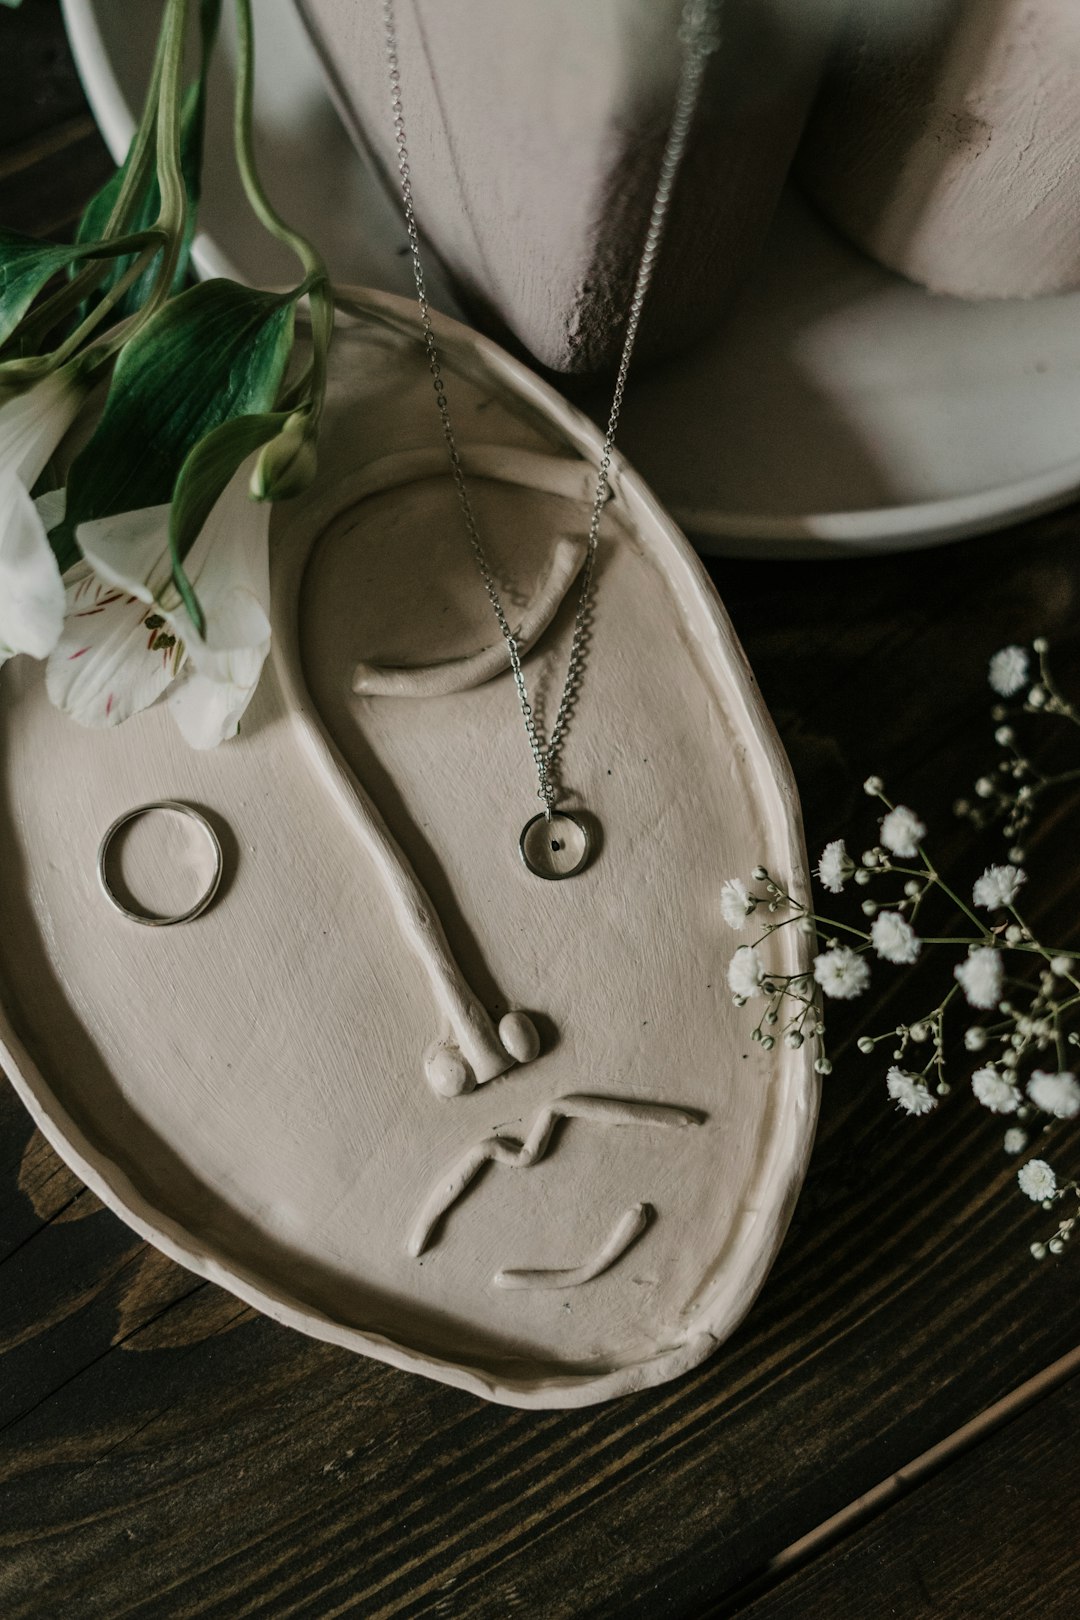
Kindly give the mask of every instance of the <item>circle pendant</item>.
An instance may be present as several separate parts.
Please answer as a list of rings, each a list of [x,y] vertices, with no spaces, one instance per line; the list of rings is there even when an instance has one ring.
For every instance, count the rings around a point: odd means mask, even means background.
[[[592,838],[587,821],[568,811],[556,811],[549,817],[544,811],[530,819],[521,831],[519,849],[523,863],[531,873],[546,880],[560,880],[578,874],[587,864],[592,851]]]

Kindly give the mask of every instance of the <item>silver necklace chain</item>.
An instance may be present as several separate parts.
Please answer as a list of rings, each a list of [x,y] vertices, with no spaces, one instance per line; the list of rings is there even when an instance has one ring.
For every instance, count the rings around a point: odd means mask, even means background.
[[[612,453],[635,340],[666,223],[676,174],[683,158],[709,55],[718,48],[720,0],[685,0],[679,29],[682,57],[674,107],[633,290],[597,476],[567,668],[562,694],[550,736],[545,743],[527,691],[518,641],[508,621],[475,518],[450,417],[447,395],[431,319],[414,204],[404,119],[394,0],[384,0],[385,43],[402,202],[427,356],[455,487],[472,553],[504,640],[538,780],[538,795],[550,820],[557,796],[557,764],[582,675],[584,648],[602,512],[608,496]]]

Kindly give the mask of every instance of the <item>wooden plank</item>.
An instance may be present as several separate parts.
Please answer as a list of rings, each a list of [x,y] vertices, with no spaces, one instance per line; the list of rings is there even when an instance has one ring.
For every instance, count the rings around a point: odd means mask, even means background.
[[[921,1124],[892,1118],[882,1103],[880,1065],[853,1052],[854,1035],[907,1005],[882,974],[872,999],[833,1021],[837,1071],[828,1085],[818,1149],[787,1245],[752,1317],[712,1362],[674,1386],[584,1413],[531,1414],[502,1410],[299,1338],[162,1260],[79,1192],[6,1095],[0,1111],[0,1337],[5,1429],[0,1434],[0,1611],[7,1617],[73,1612],[83,1615],[405,1615],[684,1616],[736,1589],[777,1553],[1080,1341],[1080,1307],[1069,1264],[1029,1264],[1024,1245],[1046,1221],[1017,1200],[994,1122],[956,1105]],[[784,735],[804,793],[811,849],[870,813],[857,784],[878,768],[928,817],[947,873],[966,883],[985,858],[949,820],[948,803],[992,757],[984,659],[1000,644],[1043,632],[1060,642],[1059,675],[1080,691],[1076,512],[929,554],[835,565],[717,563],[713,571]],[[1080,880],[1064,815],[1031,844],[1033,917],[1064,942],[1074,928]],[[29,181],[0,178],[0,218],[13,198],[32,213],[41,175],[58,177],[63,142]],[[53,11],[36,0],[24,13],[0,13],[0,58],[29,17]],[[13,139],[33,142],[50,126],[11,112]],[[1064,1453],[1057,1483],[1076,1478]]]
[[[724,1614],[740,1614],[746,1620],[801,1620],[808,1615],[828,1615],[830,1620],[863,1620],[867,1614],[886,1614],[893,1620],[970,1620],[1038,1620],[1075,1614],[1080,1573],[1080,1540],[1075,1531],[1080,1500],[1076,1464],[1080,1433],[1080,1378],[1074,1378],[891,1508],[749,1606],[724,1608]]]

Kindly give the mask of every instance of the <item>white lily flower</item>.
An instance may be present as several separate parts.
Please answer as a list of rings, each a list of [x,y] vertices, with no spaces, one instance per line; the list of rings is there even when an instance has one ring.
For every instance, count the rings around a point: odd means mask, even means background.
[[[74,362],[57,370],[18,394],[0,391],[0,664],[20,651],[41,659],[48,655],[60,636],[64,614],[64,590],[43,520],[29,493],[59,443],[72,424],[85,398],[86,386]]]
[[[167,702],[184,737],[195,748],[206,749],[233,735],[253,694],[269,648],[269,504],[253,502],[247,493],[254,456],[238,469],[211,511],[184,564],[205,617],[205,635],[199,635],[171,579],[168,504],[81,524],[76,534],[86,562],[68,575],[68,617],[60,644],[50,658],[47,677],[50,698],[82,724],[112,727],[150,704],[168,688]]]

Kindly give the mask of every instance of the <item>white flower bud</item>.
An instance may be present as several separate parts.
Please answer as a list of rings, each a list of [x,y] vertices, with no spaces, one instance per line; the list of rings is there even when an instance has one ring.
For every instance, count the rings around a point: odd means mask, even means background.
[[[799,1049],[804,1043],[804,1038],[801,1032],[797,1030],[789,1030],[785,1036],[785,1044],[792,1049]]]
[[[971,1026],[966,1031],[964,1037],[964,1043],[966,1050],[973,1052],[981,1050],[987,1045],[987,1035],[985,1029],[981,1026]]]
[[[1063,1253],[1064,1245],[1060,1237],[1055,1237],[1049,1241],[1048,1247],[1051,1253],[1057,1255]]]
[[[871,879],[870,872],[862,868],[858,868],[854,875],[854,880],[857,885],[862,886],[867,886]]]
[[[920,885],[918,880],[914,879],[909,879],[904,886],[904,894],[909,898],[913,899],[918,897],[920,893]]]
[[[1005,931],[1005,938],[1008,943],[1014,945],[1019,944],[1023,939],[1023,931],[1017,924],[1010,924]]]
[[[1026,851],[1020,846],[1014,846],[1008,850],[1008,857],[1009,861],[1015,864],[1022,864],[1026,858]]]
[[[1049,650],[1049,645],[1048,641],[1045,637],[1041,636],[1035,638],[1032,644],[1036,654],[1043,655]]]
[[[753,870],[751,874],[752,878],[756,881],[763,881],[768,878],[768,873],[766,868],[761,865],[757,865]]]
[[[1001,746],[1006,747],[1013,743],[1015,739],[1015,733],[1012,727],[1007,725],[1002,725],[995,732],[995,740]]]
[[[862,1036],[858,1038],[857,1045],[858,1050],[864,1054],[871,1054],[874,1049],[874,1043],[873,1039],[867,1036]]]
[[[1046,705],[1048,695],[1045,689],[1041,685],[1037,685],[1032,687],[1028,695],[1027,701],[1030,706],[1037,709]]]
[[[862,902],[861,907],[862,913],[868,917],[874,917],[878,910],[877,902],[871,899],[868,899]]]
[[[992,796],[995,790],[995,786],[991,778],[982,775],[975,783],[975,791],[978,796],[984,798]]]
[[[1034,1242],[1030,1244],[1030,1252],[1033,1258],[1037,1260],[1041,1260],[1046,1257],[1047,1250],[1046,1245],[1040,1242]]]
[[[829,1075],[832,1071],[832,1064],[827,1058],[819,1057],[814,1061],[814,1070],[820,1075]]]
[[[874,797],[878,796],[884,791],[884,784],[881,776],[871,775],[865,781],[863,785],[864,792],[869,796]]]
[[[928,1039],[930,1032],[928,1024],[920,1022],[911,1026],[909,1031],[911,1039],[917,1043],[922,1043]]]
[[[254,500],[278,500],[298,495],[308,488],[314,479],[317,471],[316,437],[311,427],[310,412],[299,410],[290,416],[279,433],[264,446],[259,455],[251,476],[250,491]]]
[[[1059,977],[1064,977],[1068,975],[1072,968],[1071,958],[1061,955],[1052,958],[1049,964],[1051,973]]]

